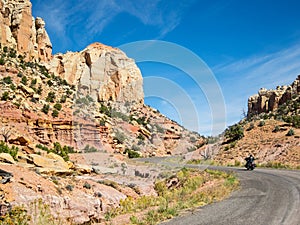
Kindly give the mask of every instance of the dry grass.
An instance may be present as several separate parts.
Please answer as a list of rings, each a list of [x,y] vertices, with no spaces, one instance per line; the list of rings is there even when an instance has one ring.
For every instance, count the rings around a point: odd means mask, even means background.
[[[161,221],[174,217],[184,210],[189,209],[193,209],[214,202],[218,201],[226,197],[234,190],[238,187],[239,182],[233,174],[228,174],[224,172],[208,170],[202,171],[184,168],[175,175],[165,180],[156,182],[155,186],[158,196],[143,196],[137,199],[128,198],[122,201],[119,208],[112,210],[106,214],[106,219],[112,224],[137,224],[141,225],[146,224],[156,224]],[[122,218],[122,222],[118,221],[118,217]],[[128,214],[128,218],[123,216],[124,214]],[[124,218],[125,218],[129,221],[125,221]]]

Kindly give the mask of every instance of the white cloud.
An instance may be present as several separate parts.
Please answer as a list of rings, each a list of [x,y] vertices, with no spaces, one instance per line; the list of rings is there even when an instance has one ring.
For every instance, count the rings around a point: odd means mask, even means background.
[[[300,44],[295,44],[285,49],[271,53],[261,53],[260,55],[256,55],[225,64],[219,65],[213,68],[214,73],[219,77],[220,83],[223,88],[227,111],[227,126],[241,119],[243,109],[247,110],[247,100],[250,95],[256,94],[261,87],[274,89],[278,85],[287,85],[294,81],[298,74],[300,74]]]
[[[283,50],[267,54],[265,53],[258,55],[253,56],[233,62],[214,67],[213,71],[217,74],[236,79],[241,82],[247,83],[252,82],[252,85],[267,85],[269,89],[273,85],[286,84],[286,82],[291,82],[300,72],[300,44],[296,44]]]
[[[63,32],[79,25],[80,26],[85,26],[80,28],[88,33],[84,35],[100,34],[107,25],[120,13],[127,13],[135,17],[145,25],[157,27],[159,31],[159,36],[163,36],[177,27],[185,10],[194,0],[188,0],[184,2],[186,4],[175,2],[177,3],[164,0],[151,0],[153,1],[143,0],[138,1],[132,0],[106,0],[96,1],[92,0],[78,1],[80,0],[72,1],[63,1],[59,0],[47,1],[42,1],[38,0],[38,1],[33,2],[37,14],[45,18],[47,22],[47,27],[54,32]]]

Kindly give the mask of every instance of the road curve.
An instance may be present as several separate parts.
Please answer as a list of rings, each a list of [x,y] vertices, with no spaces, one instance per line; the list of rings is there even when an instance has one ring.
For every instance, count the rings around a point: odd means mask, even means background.
[[[245,224],[266,225],[300,225],[300,171],[277,170],[267,169],[256,169],[253,171],[248,171],[241,168],[229,168],[225,169],[236,172],[241,182],[241,189],[235,192],[228,198],[220,202],[208,205],[200,208],[191,213],[186,213],[169,221],[162,223],[162,225],[241,225]],[[217,169],[215,166],[213,169]]]

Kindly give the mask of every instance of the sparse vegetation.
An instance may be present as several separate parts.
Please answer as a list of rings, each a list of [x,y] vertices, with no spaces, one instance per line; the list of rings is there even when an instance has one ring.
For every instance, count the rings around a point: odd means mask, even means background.
[[[58,117],[59,113],[55,108],[52,112],[52,114],[51,114],[53,118],[54,118]]]
[[[294,130],[292,129],[291,129],[287,132],[286,136],[294,136],[295,134]]]
[[[229,142],[233,142],[234,141],[239,140],[244,137],[244,130],[242,126],[238,124],[234,124],[236,125],[231,126],[225,130],[225,136],[228,140],[229,138]]]
[[[62,105],[59,103],[57,103],[53,106],[56,110],[60,111],[62,109]]]
[[[48,102],[54,103],[56,96],[54,92],[50,91],[48,94],[47,98],[46,99],[47,103]]]
[[[36,147],[45,151],[49,153],[52,152],[56,154],[61,156],[66,162],[67,160],[68,162],[69,158],[68,154],[70,153],[74,153],[74,148],[70,146],[64,146],[62,147],[60,143],[56,142],[52,145],[55,146],[51,149],[50,149],[46,146],[39,144],[36,145]]]
[[[0,217],[0,224],[11,225],[17,224],[20,225],[42,224],[49,225],[56,225],[71,224],[68,222],[54,217],[51,213],[50,206],[46,204],[41,200],[43,199],[37,199],[30,203],[28,207],[22,206],[16,206],[11,209],[6,215]]]
[[[157,197],[151,196],[142,196],[136,199],[128,197],[124,200],[121,200],[119,208],[113,209],[106,214],[106,219],[109,220],[114,217],[121,214],[132,213],[143,211],[143,215],[139,220],[136,216],[131,216],[130,221],[134,224],[155,224],[163,220],[169,219],[177,215],[183,209],[199,207],[223,198],[238,186],[238,182],[235,176],[218,171],[217,172],[208,170],[204,172],[200,172],[197,170],[183,168],[176,175],[172,176],[165,180],[155,182],[155,189],[158,195]],[[219,185],[208,188],[202,188],[205,183],[213,180],[222,180]]]
[[[136,151],[129,149],[125,149],[124,154],[127,154],[129,158],[139,158],[140,156],[140,154]]]
[[[253,129],[255,128],[253,127],[255,127],[253,122],[252,121],[247,129],[247,131],[249,131]]]
[[[4,142],[2,140],[0,143],[0,153],[7,153],[11,155],[14,159],[15,160],[17,160],[17,156],[16,158],[18,152],[18,148],[14,146],[10,147]]]
[[[50,107],[48,104],[44,104],[42,110],[41,111],[46,114],[48,114]]]
[[[6,76],[8,77],[5,77],[2,79],[3,83],[8,84],[12,84],[12,80],[10,76]]]
[[[263,120],[261,120],[258,125],[260,127],[264,126],[265,125],[265,121]]]
[[[118,141],[117,142],[120,144],[123,144],[126,139],[126,137],[122,132],[118,131],[115,133],[115,135],[114,139]]]
[[[1,100],[3,101],[7,101],[9,98],[9,94],[6,90],[2,95]]]
[[[98,151],[95,147],[87,145],[86,145],[84,149],[83,149],[85,153],[97,152]]]
[[[28,80],[26,76],[23,75],[21,79],[21,83],[24,85],[27,85]]]

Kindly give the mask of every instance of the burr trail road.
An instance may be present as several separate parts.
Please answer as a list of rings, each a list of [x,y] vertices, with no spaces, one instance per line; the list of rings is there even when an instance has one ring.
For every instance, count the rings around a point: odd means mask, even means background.
[[[236,172],[241,182],[241,186],[239,190],[235,192],[228,198],[223,201],[200,208],[191,213],[190,212],[161,224],[165,225],[238,225],[248,224],[263,225],[300,225],[300,171],[296,171],[265,169],[257,169],[253,171],[247,171],[241,168],[222,168],[221,169]],[[212,169],[220,169],[217,167],[208,167]]]

